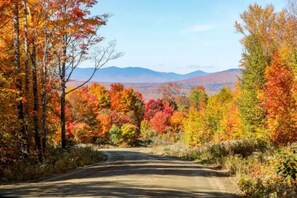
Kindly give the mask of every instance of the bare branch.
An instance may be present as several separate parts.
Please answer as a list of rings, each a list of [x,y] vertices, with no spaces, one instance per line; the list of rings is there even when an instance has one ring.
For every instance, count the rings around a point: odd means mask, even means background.
[[[72,74],[77,67],[84,61],[85,52],[82,48],[82,50],[78,50],[80,51],[75,55],[75,49],[73,49],[72,54],[72,60],[70,64],[71,66],[71,70],[67,77],[66,82],[68,82]],[[92,40],[94,36],[95,35],[91,35],[87,40],[85,44],[84,42],[84,45],[89,46],[91,45]],[[76,62],[77,57],[78,59]],[[75,45],[74,48],[76,47]]]
[[[94,76],[97,71],[101,68],[108,62],[112,60],[116,59],[124,55],[122,52],[118,53],[115,51],[116,43],[114,42],[110,42],[106,48],[101,48],[100,50],[96,51],[93,57],[94,65],[94,69],[91,76],[84,82],[80,85],[66,92],[66,94],[68,94],[82,87],[88,83]]]
[[[297,19],[297,0],[287,0],[287,6],[288,4],[287,8],[288,6],[287,10],[289,14],[289,15],[295,19]]]

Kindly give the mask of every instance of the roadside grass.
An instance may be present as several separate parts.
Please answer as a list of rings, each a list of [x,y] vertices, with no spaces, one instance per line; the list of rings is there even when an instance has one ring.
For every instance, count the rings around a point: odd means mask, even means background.
[[[56,174],[61,173],[81,167],[88,165],[97,163],[104,160],[104,155],[94,147],[90,146],[74,146],[65,150],[58,148],[49,148],[46,159],[41,163],[40,163],[34,159],[28,159],[25,161],[16,161],[15,163],[3,166],[0,171],[0,183],[3,184],[13,183],[33,180],[45,178]]]
[[[217,144],[209,144],[194,148],[192,147],[188,147],[181,143],[177,143],[163,147],[163,155],[182,158],[182,159],[195,161],[200,164],[213,165],[217,166],[218,168],[227,169],[230,175],[235,176],[239,188],[246,197],[278,197],[293,198],[297,197],[297,143],[284,147],[275,148],[270,144],[262,140],[252,139],[246,140],[233,140],[224,142]]]

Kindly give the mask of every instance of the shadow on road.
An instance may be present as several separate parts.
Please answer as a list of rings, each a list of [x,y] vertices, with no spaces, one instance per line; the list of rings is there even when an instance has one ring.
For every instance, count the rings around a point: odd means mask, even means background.
[[[82,197],[167,197],[235,197],[235,194],[217,192],[213,189],[199,189],[199,185],[196,189],[192,189],[188,191],[183,189],[165,188],[158,181],[154,182],[154,178],[161,177],[172,176],[169,178],[174,178],[180,176],[187,177],[190,183],[191,178],[196,177],[226,177],[226,175],[204,167],[195,164],[161,156],[129,151],[108,151],[109,160],[100,165],[89,167],[81,170],[51,178],[45,181],[41,182],[22,185],[17,185],[12,188],[0,188],[0,197],[18,197],[27,196],[32,197],[36,196],[41,197],[55,197],[59,196]],[[141,182],[145,176],[150,176],[153,182],[145,183]],[[130,177],[133,176],[141,180],[135,181]],[[118,180],[118,176],[123,179]]]
[[[20,197],[25,196],[34,197],[35,192],[39,193],[35,196],[42,197],[57,197],[61,196],[78,197],[161,197],[224,197],[235,197],[235,195],[226,193],[214,192],[203,192],[199,191],[195,192],[185,192],[176,190],[160,189],[152,189],[140,187],[131,186],[127,185],[123,185],[123,183],[109,182],[84,182],[79,184],[65,183],[60,183],[49,185],[32,187],[34,186],[14,189],[13,192],[7,192],[3,194],[0,193],[1,197]]]

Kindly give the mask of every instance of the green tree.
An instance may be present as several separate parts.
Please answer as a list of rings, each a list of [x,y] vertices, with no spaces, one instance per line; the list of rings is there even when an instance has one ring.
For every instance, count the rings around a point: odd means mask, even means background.
[[[273,31],[277,25],[276,21],[277,15],[274,11],[274,7],[270,5],[264,8],[256,4],[249,6],[249,9],[242,14],[241,18],[244,23],[243,25],[236,23],[237,32],[243,33],[244,37],[241,42],[242,42],[244,49],[241,66],[243,67],[242,72],[242,76],[240,80],[240,86],[241,92],[239,96],[239,101],[238,103],[240,112],[246,132],[253,136],[258,132],[262,133],[264,129],[264,125],[266,121],[266,113],[261,105],[262,101],[261,96],[263,92],[266,80],[265,79],[265,69],[270,63],[272,55],[276,45],[273,39]]]
[[[201,110],[205,108],[207,101],[208,98],[204,87],[193,87],[189,95],[189,99],[192,107],[193,105],[197,110]]]
[[[121,129],[116,125],[114,123],[109,131],[110,139],[113,144],[117,145],[121,143],[122,139]]]

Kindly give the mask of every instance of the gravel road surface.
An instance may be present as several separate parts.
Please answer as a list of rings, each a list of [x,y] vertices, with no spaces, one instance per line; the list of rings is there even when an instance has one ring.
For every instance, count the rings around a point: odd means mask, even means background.
[[[12,185],[6,185],[0,186],[0,197],[235,197],[235,189],[234,185],[224,172],[195,164],[196,163],[151,154],[147,148],[132,148],[130,149],[110,149],[102,150],[107,157],[107,161],[97,165],[84,167],[64,174],[58,175],[42,181]]]

